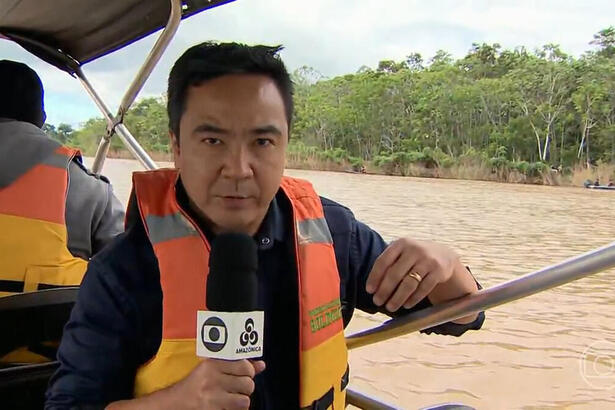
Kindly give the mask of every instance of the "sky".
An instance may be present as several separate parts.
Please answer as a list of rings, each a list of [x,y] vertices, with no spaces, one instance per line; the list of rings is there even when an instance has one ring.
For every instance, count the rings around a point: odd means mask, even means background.
[[[500,43],[505,49],[523,45],[530,50],[548,43],[559,44],[565,52],[577,56],[592,48],[589,44],[596,32],[615,24],[615,2],[611,0],[507,0],[285,0],[237,0],[231,3],[209,10],[183,21],[169,49],[141,91],[140,97],[161,96],[165,92],[167,76],[174,61],[189,47],[200,42],[210,40],[243,42],[250,44],[283,44],[285,48],[281,55],[290,71],[305,65],[312,67],[327,77],[356,72],[362,66],[375,67],[380,60],[390,59],[400,61],[413,52],[420,52],[426,61],[441,48],[457,58],[463,57],[474,43]],[[0,59],[10,59],[26,63],[39,73],[46,89],[45,104],[50,124],[68,123],[76,127],[88,119],[100,114],[77,80],[31,55],[10,41],[0,40]],[[155,34],[113,54],[87,64],[83,70],[114,113],[123,94],[158,36]]]

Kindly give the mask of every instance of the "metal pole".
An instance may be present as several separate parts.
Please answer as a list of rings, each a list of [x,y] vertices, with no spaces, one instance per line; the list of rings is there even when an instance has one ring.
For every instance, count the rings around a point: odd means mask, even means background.
[[[107,122],[107,131],[101,138],[97,149],[92,167],[92,171],[97,174],[101,173],[110,146],[110,142],[114,126],[114,116],[94,88],[85,75],[80,67],[75,73],[86,91],[102,113]]]
[[[117,133],[125,146],[132,154],[145,168],[150,170],[159,168],[156,164],[129,131],[123,123],[124,116],[135,99],[171,41],[181,23],[182,5],[182,0],[171,0],[171,10],[168,22],[133,81],[126,92],[119,106],[117,116],[114,116],[88,80],[81,69],[77,70],[76,74],[84,87],[107,121],[107,133],[100,140],[92,168],[93,173],[101,173],[110,146],[112,134]]]
[[[133,102],[158,62],[174,36],[181,22],[182,10],[182,0],[171,0],[171,9],[168,22],[140,69],[132,83],[131,83],[120,104],[118,111],[118,117],[123,117]]]
[[[96,154],[92,168],[93,172],[98,174],[102,169],[111,141],[111,137],[115,131],[118,135],[126,147],[132,154],[147,169],[157,169],[158,167],[148,154],[140,145],[127,129],[124,124],[115,124],[115,118],[82,71],[78,70],[76,74],[80,80],[83,86],[96,104],[107,121],[107,133],[101,139]]]
[[[399,410],[399,408],[389,405],[367,395],[359,392],[355,390],[348,388],[346,391],[346,404],[354,406],[364,410]]]
[[[136,159],[137,158],[146,169],[151,170],[158,169],[157,165],[140,145],[132,135],[124,124],[118,124],[115,129],[116,133],[121,139],[124,144],[133,155]]]
[[[83,71],[79,68],[75,73],[85,89],[97,106],[107,121],[109,127],[112,127],[114,122],[114,117],[110,110],[94,88],[85,75]]]
[[[352,349],[368,345],[434,326],[500,305],[535,294],[554,287],[615,267],[615,241],[609,245],[586,253],[557,264],[464,297],[415,312],[403,317],[389,321],[378,327],[358,332],[346,338],[347,348]]]

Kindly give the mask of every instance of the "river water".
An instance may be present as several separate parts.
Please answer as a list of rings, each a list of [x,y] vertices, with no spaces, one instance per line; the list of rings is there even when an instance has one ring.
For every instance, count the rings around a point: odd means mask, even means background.
[[[615,409],[615,292],[611,284],[615,281],[615,271],[611,270],[489,311],[483,329],[460,337],[414,334],[351,351],[351,387],[402,408],[414,409],[443,402],[459,402],[481,409]],[[615,193],[572,188],[520,185],[472,181],[425,179],[309,171],[288,170],[287,175],[309,179],[319,193],[351,208],[358,219],[375,229],[388,241],[403,236],[440,242],[455,248],[485,288],[489,287],[609,243],[615,240]],[[103,172],[111,179],[118,197],[125,203],[130,190],[130,172],[141,169],[137,161],[108,159]],[[357,312],[346,333],[377,325],[387,318]]]

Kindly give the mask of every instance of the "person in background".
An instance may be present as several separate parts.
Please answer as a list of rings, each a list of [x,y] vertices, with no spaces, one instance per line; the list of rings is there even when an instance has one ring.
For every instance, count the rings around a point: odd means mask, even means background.
[[[80,285],[90,258],[101,250],[116,236],[123,231],[124,208],[115,196],[108,179],[90,173],[83,164],[78,151],[64,146],[48,137],[41,129],[46,119],[43,85],[37,73],[24,64],[2,59],[0,66],[0,230],[0,296],[64,286]]]

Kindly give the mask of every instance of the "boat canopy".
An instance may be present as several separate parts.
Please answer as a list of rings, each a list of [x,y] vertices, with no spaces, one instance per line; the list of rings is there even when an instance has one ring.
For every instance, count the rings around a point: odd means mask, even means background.
[[[31,53],[72,75],[84,64],[124,47],[165,27],[171,11],[171,3],[167,0],[55,0],[51,1],[29,0],[0,0],[0,35],[14,41]],[[182,0],[181,19],[228,2],[230,0]]]

